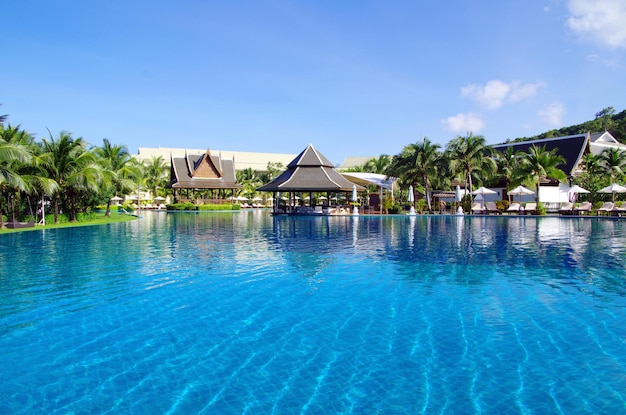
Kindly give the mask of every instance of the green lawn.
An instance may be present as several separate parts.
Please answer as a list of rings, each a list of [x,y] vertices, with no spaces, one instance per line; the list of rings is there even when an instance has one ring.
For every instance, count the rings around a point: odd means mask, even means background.
[[[67,222],[56,224],[55,225],[53,220],[46,216],[46,226],[37,226],[30,228],[11,229],[5,228],[0,228],[0,234],[28,231],[34,231],[44,229],[66,228],[68,227],[87,226],[100,225],[112,223],[129,221],[138,219],[136,216],[113,213],[107,217],[102,213],[90,214],[88,218],[84,218],[79,221],[73,222]]]

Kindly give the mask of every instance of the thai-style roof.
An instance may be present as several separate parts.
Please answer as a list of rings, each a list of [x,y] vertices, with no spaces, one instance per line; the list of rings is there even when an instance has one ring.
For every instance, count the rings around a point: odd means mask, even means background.
[[[355,185],[357,190],[361,191],[365,190],[362,186],[356,185],[348,180],[335,170],[334,166],[330,161],[310,144],[300,154],[289,163],[286,170],[278,177],[271,182],[256,189],[259,191],[308,191],[312,192],[329,191],[351,191]]]
[[[581,134],[552,138],[494,145],[493,148],[498,151],[505,152],[507,148],[512,147],[514,152],[528,152],[529,148],[534,145],[538,147],[545,147],[546,151],[550,151],[555,150],[556,154],[561,156],[565,159],[565,164],[557,166],[569,176],[575,175],[578,166],[582,160],[582,157],[588,145],[590,133]]]
[[[208,148],[204,154],[187,154],[183,157],[171,157],[170,182],[169,187],[176,188],[205,189],[238,189],[243,187],[237,183],[233,160],[222,159],[220,156],[212,155]]]

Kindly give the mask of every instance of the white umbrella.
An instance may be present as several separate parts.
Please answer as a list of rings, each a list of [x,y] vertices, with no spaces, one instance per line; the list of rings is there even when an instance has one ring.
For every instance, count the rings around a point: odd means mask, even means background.
[[[484,195],[489,194],[496,194],[497,192],[487,188],[483,187],[479,187],[479,188],[471,192],[473,193],[471,194],[483,196],[482,197],[481,205],[484,209]]]
[[[459,185],[457,185],[455,191],[455,202],[461,202],[463,197],[461,194],[461,190]]]
[[[409,187],[409,192],[408,199],[409,203],[411,203],[410,211],[410,215],[414,215],[416,214],[415,209],[413,205],[414,200],[413,187],[411,184]]]
[[[577,194],[582,193],[589,193],[591,192],[577,185],[573,185],[568,191],[568,193],[572,202],[576,199]],[[572,194],[573,196],[573,197],[571,196]]]
[[[356,202],[358,198],[357,193],[356,185],[353,185],[352,196],[352,200],[355,202]],[[353,214],[355,215],[359,215],[358,208],[355,203],[353,208]]]
[[[156,201],[162,201],[167,200],[164,197],[158,196],[153,199]]]
[[[325,196],[319,196],[318,199],[321,200],[327,200],[327,197]]]
[[[521,185],[509,191],[508,192],[509,195],[519,195],[520,197],[520,204],[521,202],[521,196],[523,195],[527,195],[534,194],[535,192]]]
[[[251,200],[256,201],[260,201],[263,199],[260,197],[256,196]]]
[[[239,201],[246,201],[249,199],[243,196],[237,196],[239,197],[235,197],[234,200]]]
[[[618,193],[622,193],[626,192],[626,187],[620,185],[615,183],[611,184],[611,185],[599,190],[598,192],[601,193],[612,193],[612,197],[614,203],[615,200],[615,194]]]
[[[114,196],[114,197],[110,199],[113,201],[120,201],[124,199],[118,196]]]

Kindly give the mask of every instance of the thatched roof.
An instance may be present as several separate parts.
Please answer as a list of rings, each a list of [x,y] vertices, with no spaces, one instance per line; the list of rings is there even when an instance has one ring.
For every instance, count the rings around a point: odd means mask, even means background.
[[[287,169],[278,177],[271,182],[256,189],[259,191],[291,191],[295,192],[302,191],[316,192],[325,191],[352,191],[354,184],[337,172],[331,162],[311,145],[309,144],[297,157],[288,164]],[[365,190],[362,186],[356,185],[358,191]]]
[[[208,150],[203,154],[190,155],[186,153],[184,157],[171,157],[171,170],[169,187],[176,188],[203,189],[239,189],[244,187],[237,183],[233,160],[226,160],[216,155],[211,155],[210,150]]]

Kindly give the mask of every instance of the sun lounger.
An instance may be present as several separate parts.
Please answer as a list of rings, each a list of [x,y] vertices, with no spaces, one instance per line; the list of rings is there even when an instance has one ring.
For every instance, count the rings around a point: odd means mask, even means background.
[[[559,209],[559,214],[564,215],[569,215],[573,214],[574,204],[572,203],[567,202],[562,205],[561,206]]]
[[[626,214],[626,202],[622,202],[620,206],[615,205],[613,209],[613,213],[621,217],[624,214]]]
[[[536,214],[537,212],[537,203],[533,202],[529,202],[524,206],[524,210],[525,214]]]
[[[520,204],[518,203],[512,203],[506,210],[507,213],[519,213],[520,208]]]
[[[486,205],[487,214],[494,213],[499,215],[501,213],[497,206],[495,202],[487,202]]]
[[[573,213],[577,215],[584,214],[588,214],[590,211],[591,213],[592,205],[590,202],[583,202],[578,206],[573,208]]]
[[[614,208],[614,203],[612,202],[606,202],[596,211],[596,215],[600,216],[598,215],[602,214],[607,215],[611,214]]]
[[[478,214],[485,213],[486,211],[482,206],[482,204],[480,203],[474,203],[471,208],[472,213],[474,214]]]

